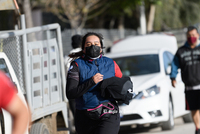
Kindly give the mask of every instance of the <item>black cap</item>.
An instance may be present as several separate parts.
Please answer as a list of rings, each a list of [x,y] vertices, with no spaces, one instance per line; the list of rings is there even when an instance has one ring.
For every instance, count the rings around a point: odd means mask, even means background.
[[[82,36],[78,34],[74,35],[73,35],[71,39],[72,41],[72,46],[74,49],[80,47],[81,47],[82,40]]]

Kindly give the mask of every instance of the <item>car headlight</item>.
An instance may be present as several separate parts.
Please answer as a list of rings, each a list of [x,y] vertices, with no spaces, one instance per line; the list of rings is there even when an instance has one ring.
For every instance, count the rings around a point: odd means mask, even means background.
[[[155,96],[155,95],[160,93],[160,87],[157,87],[156,85],[152,87],[147,89],[140,92],[136,95],[135,95],[133,99],[144,99],[150,97]]]

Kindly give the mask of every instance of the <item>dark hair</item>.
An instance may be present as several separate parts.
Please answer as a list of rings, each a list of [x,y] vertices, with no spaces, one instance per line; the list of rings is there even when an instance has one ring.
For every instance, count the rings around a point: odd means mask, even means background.
[[[72,41],[72,43],[71,44],[74,49],[80,47],[81,47],[82,37],[81,35],[77,34],[75,35],[73,35],[71,39]]]
[[[85,42],[87,38],[88,37],[93,35],[98,37],[100,41],[101,47],[102,49],[103,47],[103,40],[102,42],[103,38],[102,34],[93,32],[89,32],[83,36],[82,41],[82,51],[84,48]]]
[[[199,33],[199,31],[197,27],[193,26],[189,26],[187,29],[187,33],[195,29],[196,29],[197,33]]]
[[[98,37],[100,41],[101,46],[102,50],[104,48],[103,45],[103,38],[102,34],[93,32],[89,32],[85,34],[82,39],[82,46],[81,44],[82,51],[75,53],[74,53],[67,55],[71,58],[74,58],[72,60],[77,58],[78,57],[82,56],[83,55],[84,45],[85,47],[85,42],[87,38],[88,37],[93,35]]]

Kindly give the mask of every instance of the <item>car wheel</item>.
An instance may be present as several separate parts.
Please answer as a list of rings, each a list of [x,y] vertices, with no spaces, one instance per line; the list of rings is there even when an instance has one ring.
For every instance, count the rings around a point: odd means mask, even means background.
[[[171,99],[169,99],[169,103],[168,107],[169,113],[169,119],[165,122],[162,123],[162,130],[170,130],[174,128],[174,116],[172,103]]]
[[[191,114],[192,113],[189,113],[187,114],[183,116],[182,116],[184,123],[189,123],[193,122],[193,120]]]
[[[32,125],[30,132],[30,134],[49,134],[49,133],[48,129],[46,125],[42,123],[36,123]]]

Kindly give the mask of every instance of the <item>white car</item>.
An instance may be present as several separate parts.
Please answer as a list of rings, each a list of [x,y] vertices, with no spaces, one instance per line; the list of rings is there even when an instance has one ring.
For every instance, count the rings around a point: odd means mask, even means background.
[[[162,34],[153,34],[151,35],[130,37],[120,41],[111,48],[111,53],[106,55],[114,60],[119,66],[124,76],[130,76],[133,83],[135,95],[133,99],[131,100],[129,105],[121,105],[120,107],[121,121],[120,125],[123,126],[135,125],[154,124],[160,123],[163,130],[171,130],[174,126],[174,118],[182,116],[185,122],[191,122],[192,120],[189,111],[185,111],[185,102],[184,85],[181,79],[180,72],[177,77],[177,83],[176,88],[171,87],[171,82],[169,74],[171,70],[171,63],[177,48],[176,37]]]

